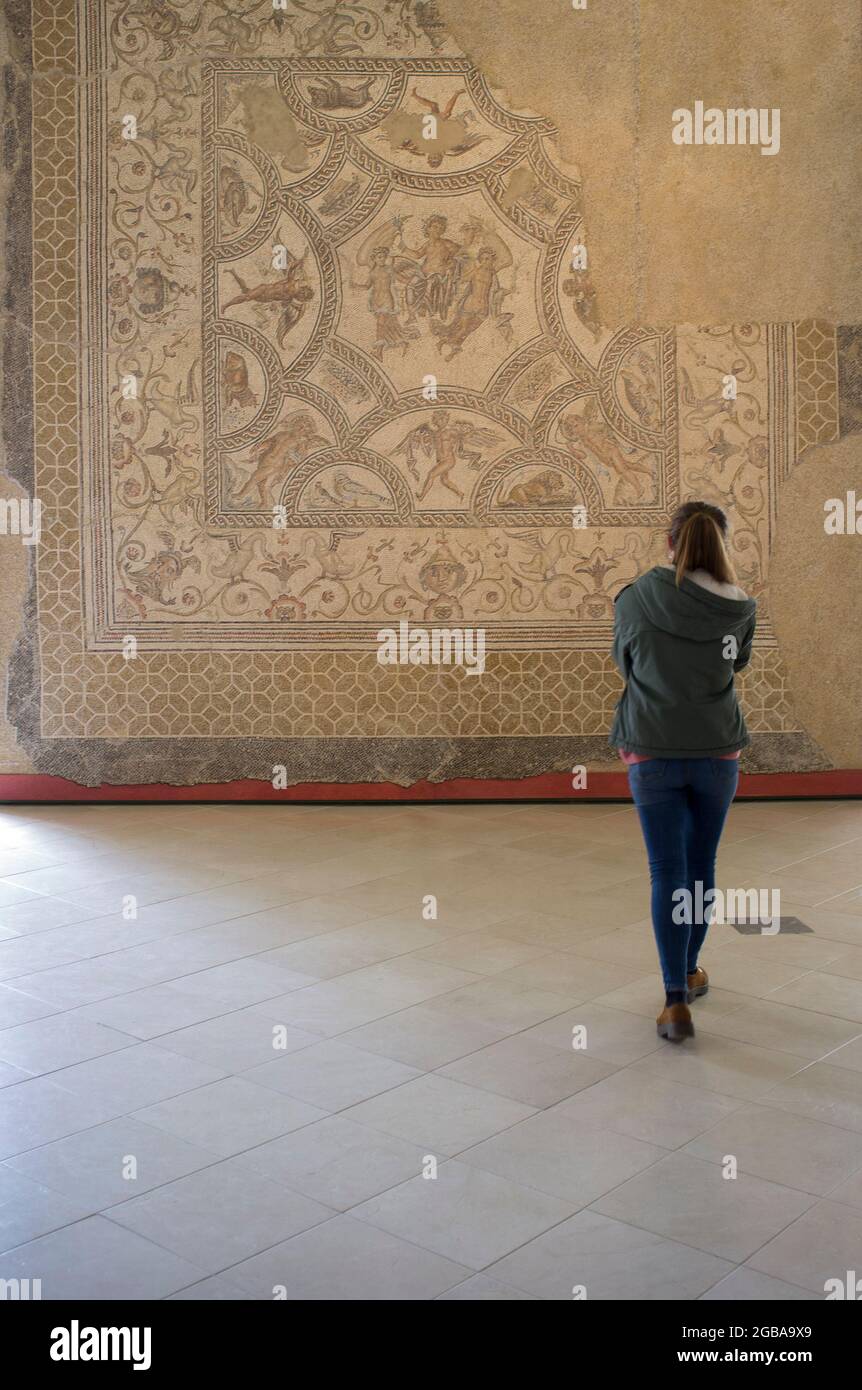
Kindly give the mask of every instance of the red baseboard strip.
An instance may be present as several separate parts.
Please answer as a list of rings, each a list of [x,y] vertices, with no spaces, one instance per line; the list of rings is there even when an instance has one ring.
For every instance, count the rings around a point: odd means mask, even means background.
[[[111,802],[123,803],[206,802],[312,802],[319,803],[487,801],[576,801],[630,800],[627,778],[625,771],[589,773],[587,790],[572,791],[569,773],[551,772],[519,780],[488,780],[456,779],[440,783],[420,781],[406,788],[387,783],[329,784],[303,784],[277,791],[268,782],[248,780],[180,787],[164,784],[85,787],[58,777],[24,774],[0,774],[0,804],[28,803]],[[740,799],[862,798],[862,770],[836,770],[827,772],[742,774],[738,795]]]

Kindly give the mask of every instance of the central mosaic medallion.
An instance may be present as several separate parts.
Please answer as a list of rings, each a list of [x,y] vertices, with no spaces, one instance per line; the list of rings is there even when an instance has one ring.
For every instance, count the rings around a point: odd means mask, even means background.
[[[589,276],[577,263],[581,222],[580,186],[557,165],[546,121],[505,111],[465,59],[300,58],[262,61],[222,59],[205,63],[202,126],[205,157],[202,244],[204,459],[207,530],[254,554],[249,532],[303,533],[294,562],[315,556],[324,566],[317,585],[283,601],[288,619],[425,616],[448,594],[450,611],[482,621],[520,609],[521,619],[560,613],[565,606],[555,573],[535,584],[545,548],[576,554],[575,526],[656,526],[676,503],[675,335],[638,328],[612,338],[597,323]]]

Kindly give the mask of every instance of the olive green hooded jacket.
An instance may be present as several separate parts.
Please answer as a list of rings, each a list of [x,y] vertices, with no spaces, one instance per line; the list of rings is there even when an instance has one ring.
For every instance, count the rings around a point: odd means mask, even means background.
[[[685,576],[677,587],[674,569],[658,565],[622,590],[615,600],[615,631],[612,655],[627,684],[617,705],[609,743],[648,757],[720,757],[745,747],[750,741],[734,688],[734,674],[749,663],[756,621],[755,599],[733,599],[719,596]]]

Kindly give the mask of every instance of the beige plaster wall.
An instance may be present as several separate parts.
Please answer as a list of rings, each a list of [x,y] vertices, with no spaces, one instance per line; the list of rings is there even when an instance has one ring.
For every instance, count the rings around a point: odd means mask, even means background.
[[[603,322],[610,328],[632,323],[737,322],[815,317],[853,323],[862,317],[862,232],[858,172],[862,109],[858,0],[588,0],[586,11],[573,10],[569,0],[437,0],[441,16],[459,43],[490,80],[504,87],[510,104],[539,111],[558,124],[563,155],[581,169],[584,178],[588,249]],[[781,108],[781,152],[769,158],[753,147],[680,147],[671,142],[672,111],[700,100],[715,107]]]
[[[862,435],[854,435],[835,444],[809,449],[782,492],[780,524],[771,559],[770,607],[784,662],[788,671],[796,710],[806,729],[838,767],[862,768],[862,534],[829,535],[824,528],[824,501],[845,496],[849,488],[862,500],[858,479],[862,473]]]

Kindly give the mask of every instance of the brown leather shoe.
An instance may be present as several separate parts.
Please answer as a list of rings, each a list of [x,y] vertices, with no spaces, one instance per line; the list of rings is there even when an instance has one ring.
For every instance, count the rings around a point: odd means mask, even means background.
[[[679,1003],[665,1006],[657,1019],[657,1031],[659,1036],[671,1041],[680,1041],[686,1038],[694,1036],[694,1028],[689,1010],[686,1004]]]
[[[704,995],[708,992],[709,984],[707,972],[702,967],[698,967],[693,973],[687,976],[687,982],[688,992],[687,999],[688,1003],[693,1002],[696,998]]]

